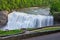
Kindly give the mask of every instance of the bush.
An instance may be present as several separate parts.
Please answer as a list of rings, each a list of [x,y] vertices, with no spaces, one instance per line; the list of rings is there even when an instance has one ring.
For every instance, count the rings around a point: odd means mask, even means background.
[[[51,1],[51,12],[60,12],[60,0],[53,0],[55,1]]]
[[[51,1],[51,13],[54,17],[54,20],[58,22],[60,22],[60,0],[55,0]]]

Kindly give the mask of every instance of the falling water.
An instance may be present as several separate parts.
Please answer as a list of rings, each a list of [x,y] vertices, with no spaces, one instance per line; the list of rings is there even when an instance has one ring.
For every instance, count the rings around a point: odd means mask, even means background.
[[[7,30],[12,30],[24,28],[38,28],[42,27],[51,26],[53,25],[53,16],[51,16],[48,14],[46,13],[50,13],[46,11],[45,10],[45,9],[42,11],[41,10],[37,11],[35,9],[34,13],[36,12],[36,16],[35,14],[30,14],[25,13],[21,12],[15,12],[15,11],[9,14],[8,17],[8,22],[6,26],[2,28],[0,28],[0,29],[4,30],[9,29]],[[43,13],[45,12],[46,14],[47,15],[38,15],[39,12],[45,14]],[[29,12],[28,11],[28,13],[29,13]],[[41,11],[41,12],[40,12],[40,11]]]

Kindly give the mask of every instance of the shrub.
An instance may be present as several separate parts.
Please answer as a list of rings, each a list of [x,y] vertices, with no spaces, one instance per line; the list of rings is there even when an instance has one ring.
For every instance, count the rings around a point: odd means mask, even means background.
[[[54,16],[54,20],[60,22],[59,19],[60,21],[60,0],[54,0],[52,1],[51,2],[51,14]]]
[[[51,1],[51,12],[59,12],[60,10],[60,0],[55,0]]]

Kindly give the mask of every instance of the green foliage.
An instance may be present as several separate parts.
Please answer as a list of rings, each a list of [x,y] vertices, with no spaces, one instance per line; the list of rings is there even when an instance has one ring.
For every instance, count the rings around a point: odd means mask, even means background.
[[[51,2],[51,12],[60,12],[60,0],[54,0],[52,1]]]
[[[22,30],[8,30],[6,31],[0,30],[0,36],[5,36],[10,35],[19,34],[25,32]]]
[[[0,10],[6,10],[10,11],[11,10],[23,8],[28,7],[33,7],[38,6],[38,7],[42,5],[46,5],[49,4],[48,0],[44,1],[46,0],[0,0]]]
[[[10,11],[11,10],[23,8],[28,7],[35,7],[38,6],[36,7],[45,6],[51,6],[51,12],[54,11],[60,11],[60,0],[0,0],[0,10],[6,10]]]
[[[52,15],[54,16],[54,21],[59,22],[60,22],[60,0],[55,0],[51,1],[51,10],[50,10]]]
[[[44,32],[53,31],[60,30],[60,27],[48,27],[46,28],[39,29],[37,30],[32,30],[35,32]]]

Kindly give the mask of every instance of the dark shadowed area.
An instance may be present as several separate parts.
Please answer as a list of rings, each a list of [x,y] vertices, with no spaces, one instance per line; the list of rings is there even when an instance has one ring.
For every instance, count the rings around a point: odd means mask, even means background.
[[[60,32],[58,33],[56,33],[47,35],[35,37],[30,38],[26,39],[22,39],[25,40],[60,40]]]

